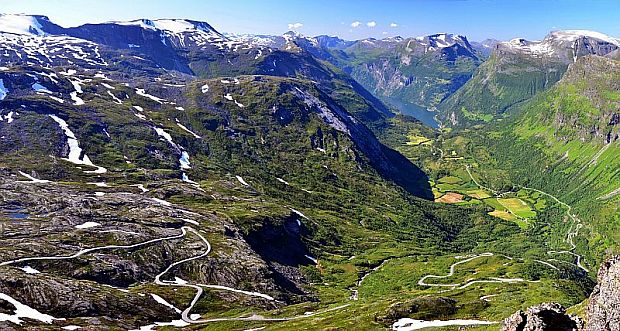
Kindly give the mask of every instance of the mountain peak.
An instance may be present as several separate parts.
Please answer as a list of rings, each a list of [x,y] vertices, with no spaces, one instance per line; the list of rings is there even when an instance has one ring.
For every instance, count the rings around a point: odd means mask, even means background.
[[[584,30],[561,30],[557,31],[554,31],[545,37],[545,39],[555,39],[557,40],[573,42],[578,39],[583,38],[591,38],[596,39],[612,44],[620,46],[620,40],[609,36],[605,34],[596,31]]]
[[[550,32],[542,41],[529,41],[523,38],[515,38],[507,42],[500,43],[502,50],[506,50],[513,53],[520,53],[529,54],[538,57],[553,57],[558,58],[566,63],[576,62],[577,57],[594,54],[603,56],[620,48],[620,40],[595,31],[581,30],[563,30]]]
[[[464,46],[469,44],[466,37],[464,36],[447,33],[439,33],[425,36],[421,36],[414,38],[422,44],[427,43],[429,47],[442,48],[450,47],[456,44],[460,44]]]
[[[153,20],[149,19],[137,19],[139,20],[125,21],[111,21],[105,23],[127,26],[138,26],[147,30],[160,30],[176,34],[199,31],[209,33],[214,33],[219,34],[215,29],[205,22],[183,19],[157,19]]]
[[[11,14],[0,14],[0,32],[22,35],[36,35],[41,36],[46,34],[41,23],[41,21],[49,22],[48,17],[40,15]]]

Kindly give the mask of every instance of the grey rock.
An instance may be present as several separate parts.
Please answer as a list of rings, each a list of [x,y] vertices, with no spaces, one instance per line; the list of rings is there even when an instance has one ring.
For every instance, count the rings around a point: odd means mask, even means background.
[[[544,303],[539,305],[528,308],[525,312],[520,310],[504,320],[504,326],[501,331],[574,331],[583,330],[583,322],[580,318],[571,315],[567,315],[564,307],[557,303]]]
[[[620,330],[620,256],[616,255],[603,262],[598,272],[597,278],[598,282],[591,296],[587,309],[587,325],[585,330],[592,331],[611,331]]]

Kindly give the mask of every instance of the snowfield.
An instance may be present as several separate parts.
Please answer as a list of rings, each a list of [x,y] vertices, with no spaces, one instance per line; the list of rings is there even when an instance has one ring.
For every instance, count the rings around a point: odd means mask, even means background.
[[[94,165],[85,153],[82,157],[82,150],[79,145],[79,143],[75,135],[69,128],[67,123],[62,119],[55,115],[48,115],[56,122],[57,122],[65,134],[67,138],[67,142],[69,146],[69,155],[64,159],[78,165],[86,165],[98,168],[93,171],[84,171],[87,173],[94,173],[99,174],[107,172],[107,169]]]

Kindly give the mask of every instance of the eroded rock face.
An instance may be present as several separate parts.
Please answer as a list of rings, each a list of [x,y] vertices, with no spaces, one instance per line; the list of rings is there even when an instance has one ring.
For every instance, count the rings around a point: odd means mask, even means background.
[[[504,326],[501,331],[575,331],[583,329],[583,321],[575,316],[567,315],[564,307],[557,303],[544,303],[539,305],[528,308],[525,312],[519,310],[508,318],[504,320]]]
[[[606,260],[601,266],[598,272],[597,281],[598,283],[590,297],[589,304],[587,310],[587,322],[586,330],[591,331],[609,331],[620,330],[620,256],[616,255]]]

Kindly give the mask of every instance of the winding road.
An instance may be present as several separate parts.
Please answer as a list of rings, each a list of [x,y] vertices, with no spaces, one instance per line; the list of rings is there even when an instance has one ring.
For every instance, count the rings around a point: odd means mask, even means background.
[[[483,253],[454,263],[450,266],[449,273],[445,275],[427,275],[423,277],[418,281],[418,285],[422,286],[439,287],[450,287],[454,288],[462,284],[444,284],[430,283],[426,283],[426,279],[432,278],[435,279],[441,279],[448,278],[454,275],[455,269],[457,265],[463,264],[482,257],[489,257],[495,255],[492,253],[486,252],[488,253]]]
[[[580,219],[572,213],[572,206],[569,205],[560,200],[556,197],[548,193],[541,190],[520,185],[516,185],[522,189],[531,190],[540,193],[551,198],[557,203],[562,206],[566,209],[566,215],[573,221],[574,229],[573,231],[573,226],[570,227],[564,240],[571,248],[570,250],[556,251],[548,251],[547,254],[568,254],[572,255],[576,257],[576,265],[587,273],[589,273],[589,269],[583,266],[581,262],[583,258],[582,256],[574,252],[576,246],[574,243],[574,238],[578,235],[579,231],[583,226]]]
[[[180,239],[188,235],[190,232],[198,237],[204,243],[206,247],[205,251],[200,254],[174,262],[172,263],[161,272],[155,276],[154,282],[158,285],[163,286],[188,287],[197,291],[188,307],[181,312],[182,321],[186,323],[197,324],[225,321],[261,321],[272,322],[287,321],[305,318],[345,308],[349,306],[349,304],[342,305],[322,310],[317,312],[285,317],[270,318],[255,314],[247,317],[234,317],[203,319],[192,319],[192,310],[204,292],[203,288],[228,291],[262,298],[271,301],[276,301],[273,297],[263,293],[241,290],[219,285],[197,284],[191,284],[178,278],[173,281],[161,279],[175,267],[185,263],[205,257],[212,251],[212,247],[208,240],[194,228],[187,226],[182,226],[180,234],[172,236],[163,237],[129,245],[110,245],[83,249],[73,254],[56,256],[27,257],[1,262],[0,266],[8,266],[30,261],[57,260],[73,259],[81,256],[87,254],[100,251],[118,249],[131,249],[168,240]],[[166,325],[166,323],[161,324],[153,324],[143,328],[149,329],[159,326]]]
[[[464,283],[449,284],[439,283],[427,283],[426,280],[430,278],[437,279],[445,279],[453,276],[455,272],[456,266],[466,263],[479,258],[494,256],[494,253],[487,252],[472,256],[460,261],[454,263],[450,266],[449,273],[445,275],[427,275],[423,277],[418,281],[418,285],[432,287],[449,287],[450,290],[457,289],[464,289],[476,283],[505,283],[528,282],[540,282],[538,281],[531,281],[520,278],[508,278],[490,277],[487,279],[479,279],[469,280]],[[513,258],[505,257],[511,259]]]

